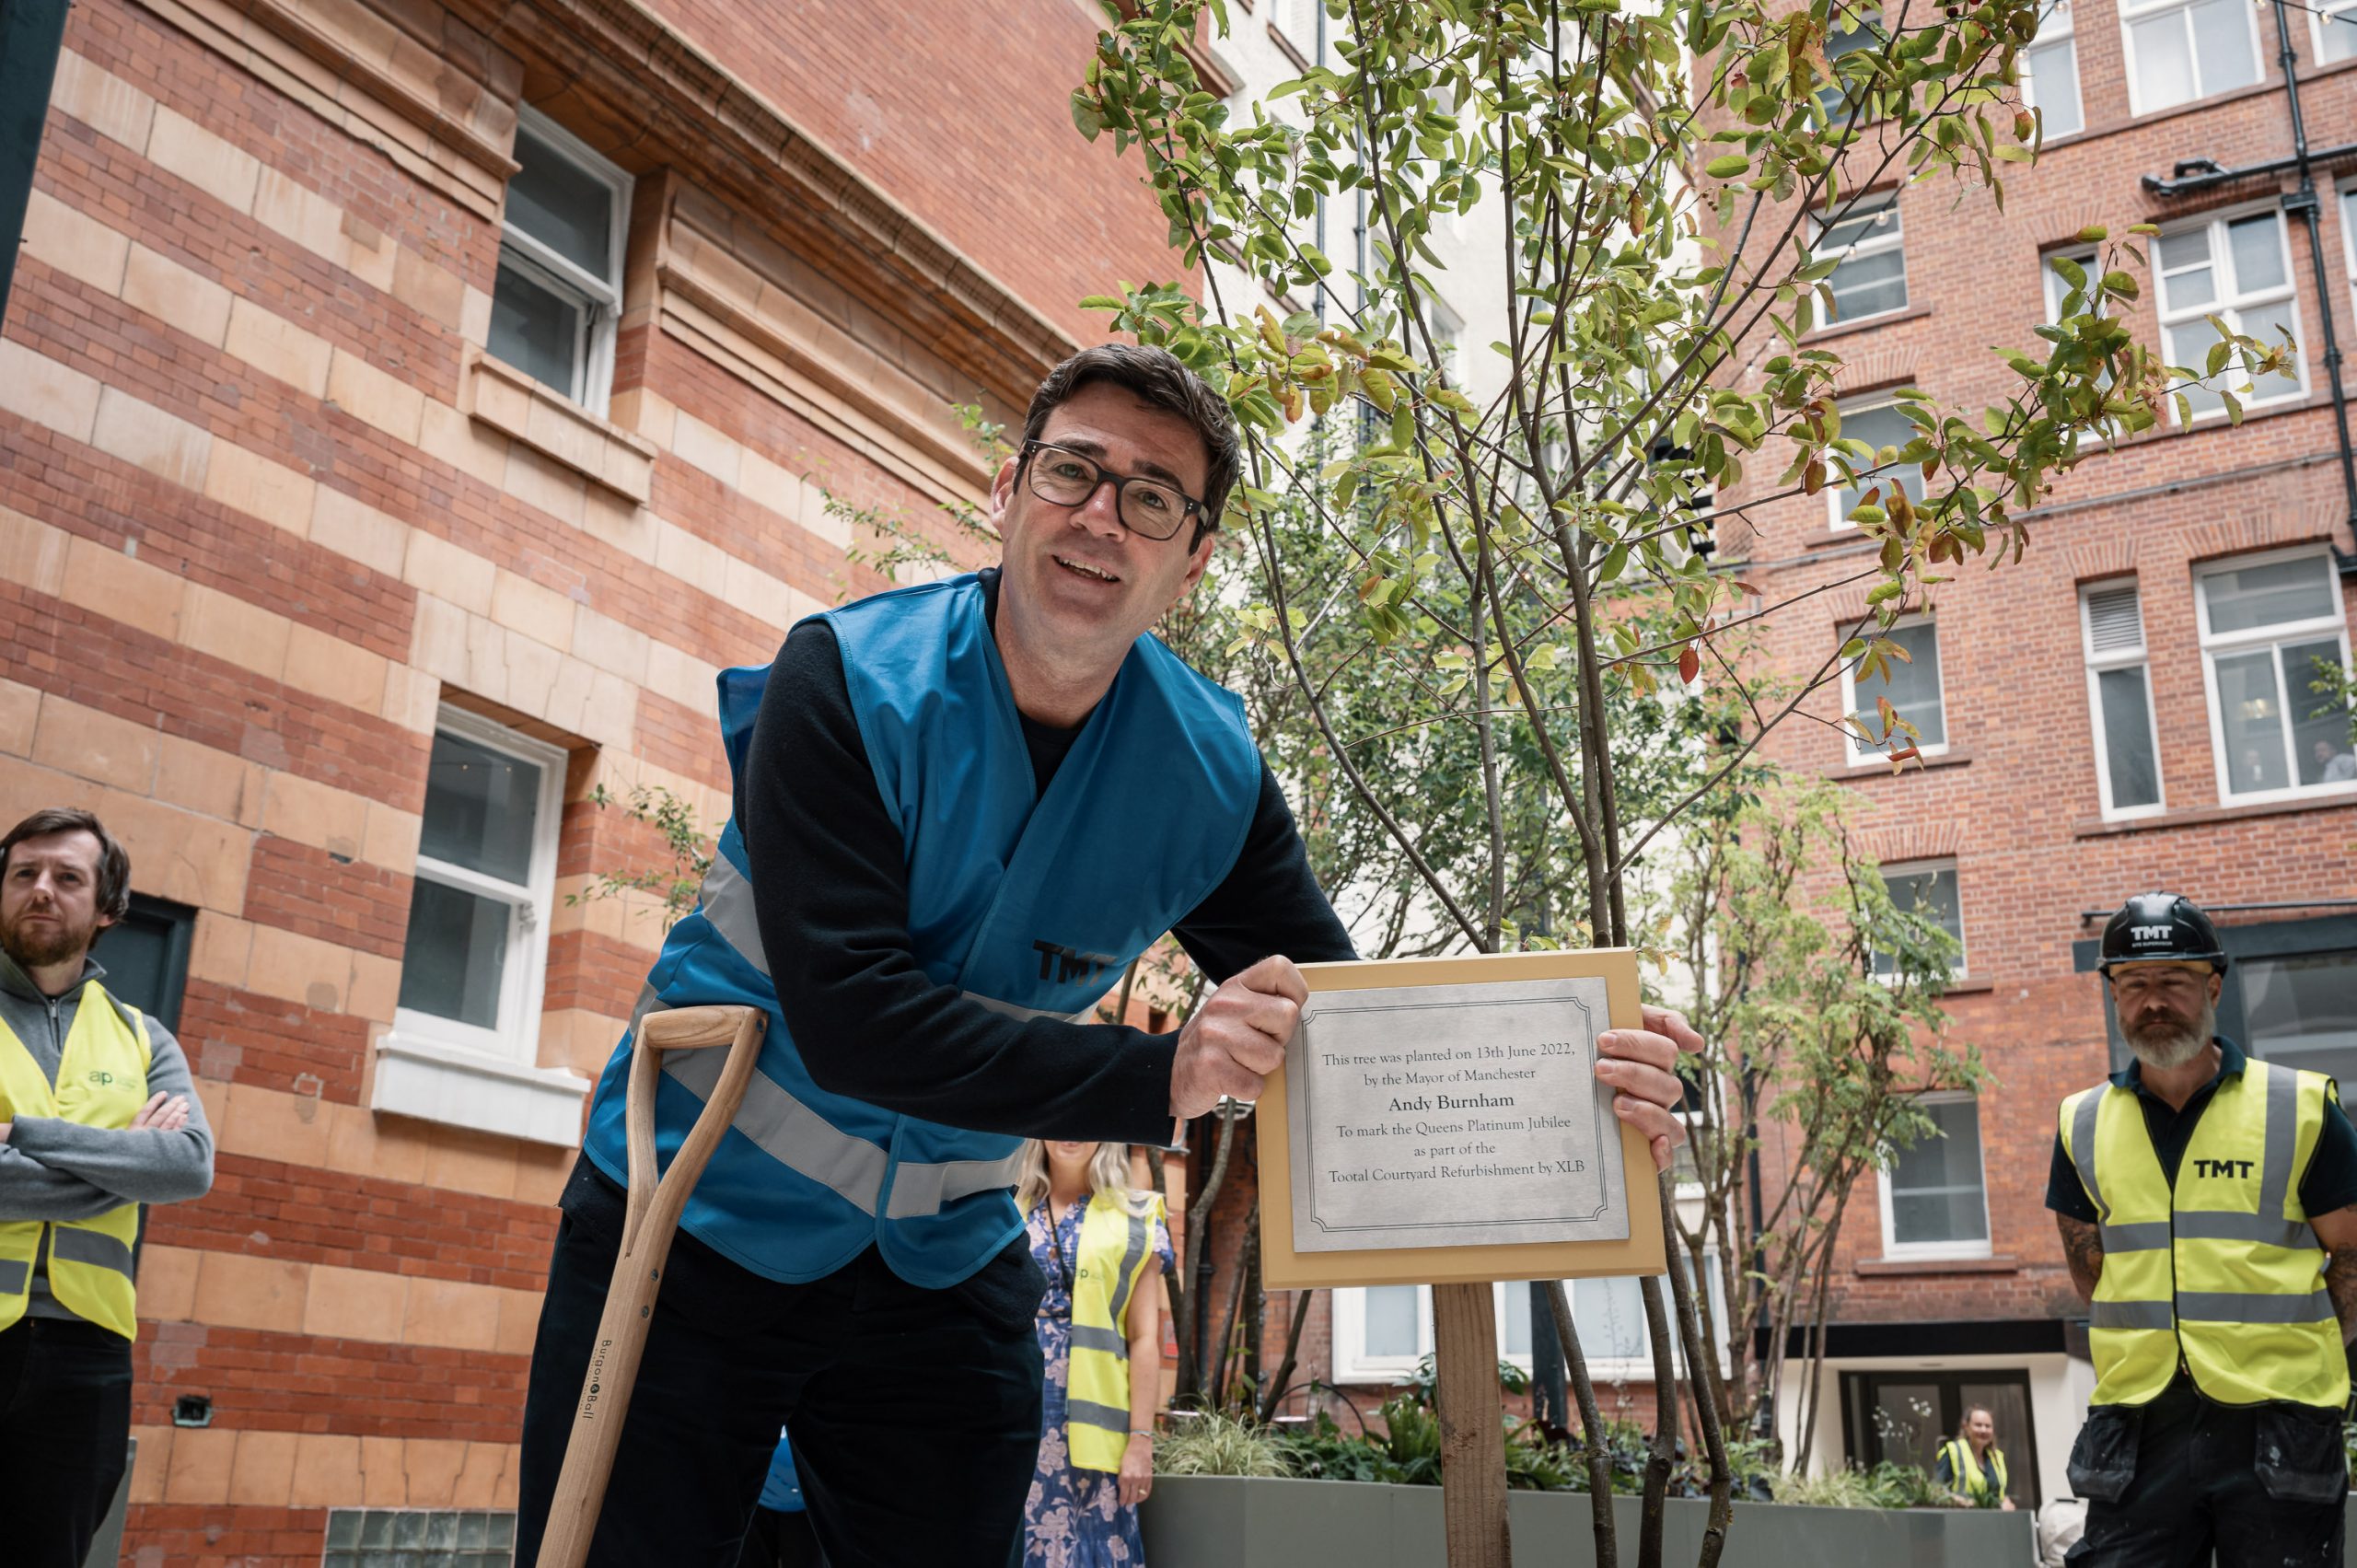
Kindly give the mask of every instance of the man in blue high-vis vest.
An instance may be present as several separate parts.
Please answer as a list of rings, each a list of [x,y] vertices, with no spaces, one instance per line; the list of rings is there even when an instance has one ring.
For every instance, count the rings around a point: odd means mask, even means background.
[[[696,911],[671,930],[637,1010],[738,1002],[771,1014],[759,1073],[682,1216],[591,1553],[598,1566],[734,1564],[782,1426],[791,1421],[795,1465],[815,1531],[834,1567],[999,1568],[1016,1553],[1039,1427],[1041,1365],[1030,1322],[1042,1291],[1010,1192],[1024,1136],[1158,1144],[1226,1097],[1257,1098],[1307,995],[1295,963],[1353,957],[1235,697],[1191,671],[1146,633],[1202,576],[1240,458],[1221,399],[1162,350],[1107,345],[1069,359],[1041,387],[991,497],[1004,552],[1001,568],[877,596],[795,625],[771,666],[724,672],[718,697],[736,801]],[[553,1256],[524,1418],[518,1563],[534,1561],[613,1260],[623,1205],[626,1035],[598,1084]],[[1167,930],[1220,986],[1183,1030],[1163,1036],[1086,1020],[1129,960]],[[1619,1111],[1666,1157],[1678,1132],[1674,1051],[1701,1044],[1672,1015],[1602,1038]],[[720,1065],[703,1051],[667,1061],[656,1111],[662,1152],[679,1146]]]

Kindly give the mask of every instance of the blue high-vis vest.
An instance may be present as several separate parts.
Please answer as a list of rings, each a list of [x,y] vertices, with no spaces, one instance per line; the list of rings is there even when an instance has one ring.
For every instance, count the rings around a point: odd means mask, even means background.
[[[1190,669],[1155,638],[1140,637],[1042,795],[973,575],[879,595],[826,614],[839,645],[848,694],[881,799],[904,842],[911,957],[930,980],[1002,1015],[1086,1018],[1129,961],[1205,899],[1237,863],[1257,804],[1261,763],[1237,698]],[[671,928],[632,1024],[652,1010],[708,1004],[759,1005],[770,1013],[768,1034],[744,1103],[691,1196],[681,1222],[690,1234],[760,1275],[795,1283],[825,1276],[874,1245],[894,1273],[916,1285],[939,1289],[969,1277],[1023,1231],[1012,1196],[1022,1140],[907,1117],[819,1087],[807,1072],[772,983],[753,907],[747,850],[732,812],[694,912]],[[657,1158],[668,1164],[717,1079],[723,1052],[703,1050],[667,1057],[656,1107]],[[626,1033],[601,1077],[592,1103],[585,1152],[614,1181],[626,1181],[625,1101],[633,1035]],[[739,791],[767,667],[725,670],[719,679],[720,721],[735,786]],[[895,1041],[877,1038],[865,1049],[889,1053]]]

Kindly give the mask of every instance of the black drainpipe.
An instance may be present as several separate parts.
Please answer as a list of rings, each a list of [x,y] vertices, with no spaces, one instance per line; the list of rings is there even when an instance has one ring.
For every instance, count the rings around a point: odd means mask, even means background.
[[[2344,522],[2357,544],[2357,457],[2353,457],[2347,398],[2341,376],[2342,358],[2334,324],[2333,289],[2329,281],[2319,232],[2319,205],[2305,131],[2286,0],[2272,0],[2279,40],[2279,59],[2284,78],[2299,180],[2297,191],[2281,199],[2283,211],[2303,217],[2308,238],[2323,332],[2324,362],[2332,398],[2344,492]],[[2343,577],[2357,577],[2357,552],[2343,552],[2336,545],[2335,553]]]
[[[2280,197],[2281,210],[2304,220],[2308,240],[2322,329],[2323,358],[2335,417],[2338,454],[2344,493],[2344,525],[2357,544],[2357,453],[2353,453],[2347,396],[2341,374],[2342,357],[2335,324],[2334,296],[2337,292],[2329,277],[2319,230],[2320,202],[2314,180],[2314,166],[2357,157],[2357,142],[2312,152],[2307,140],[2286,0],[2272,0],[2279,41],[2279,63],[2284,80],[2294,149],[2293,157],[2237,168],[2222,168],[2213,158],[2199,157],[2177,162],[2167,180],[2149,174],[2142,178],[2145,191],[2166,201],[2239,180],[2298,172],[2298,189]],[[2333,548],[2340,573],[2345,578],[2357,578],[2357,552],[2344,551],[2336,543]]]

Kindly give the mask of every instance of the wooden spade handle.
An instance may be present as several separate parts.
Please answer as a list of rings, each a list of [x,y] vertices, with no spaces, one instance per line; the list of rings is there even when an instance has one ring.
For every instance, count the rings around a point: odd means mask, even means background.
[[[642,1021],[633,1051],[626,1103],[629,1186],[624,1230],[539,1555],[537,1568],[580,1568],[586,1562],[620,1440],[668,1254],[691,1189],[741,1103],[764,1038],[767,1014],[755,1007],[714,1005],[648,1014]],[[729,1051],[717,1084],[668,1169],[656,1179],[655,1106],[662,1054],[668,1051],[708,1048],[726,1043]]]

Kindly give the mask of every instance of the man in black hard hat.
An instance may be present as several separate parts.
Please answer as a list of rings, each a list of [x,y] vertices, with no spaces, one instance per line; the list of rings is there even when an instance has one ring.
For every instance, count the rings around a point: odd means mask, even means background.
[[[2131,899],[2105,927],[2099,965],[2134,1060],[2107,1081],[2063,1100],[2048,1191],[2075,1285],[2091,1303],[2089,1342],[2099,1382],[2068,1469],[2073,1491],[2090,1501],[2085,1533],[2065,1560],[2073,1568],[2191,1568],[2197,1564],[2339,1568],[2349,1478],[2340,1429],[2350,1392],[2345,1343],[2357,1334],[2357,1139],[2328,1076],[2250,1059],[2214,1028],[2228,958],[2207,915],[2183,896],[2156,891]]]

